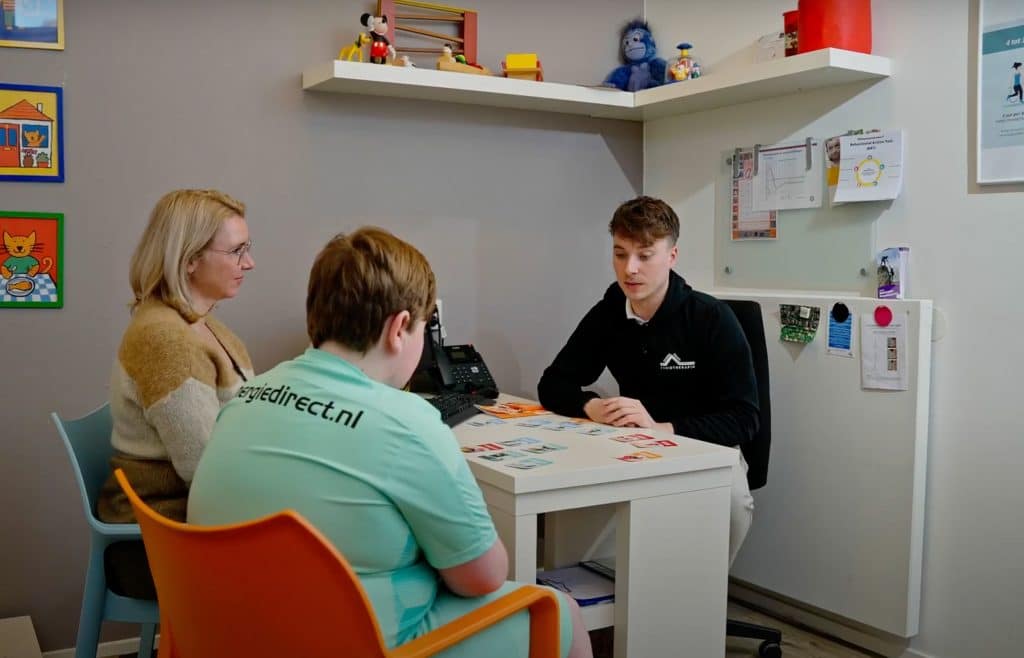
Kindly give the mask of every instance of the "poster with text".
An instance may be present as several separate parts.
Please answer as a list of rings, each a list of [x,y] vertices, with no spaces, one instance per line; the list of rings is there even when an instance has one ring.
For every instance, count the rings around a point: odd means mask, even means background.
[[[982,185],[1024,181],[1024,88],[1021,83],[1024,72],[1024,4],[1017,0],[980,0],[980,17],[978,91],[977,182]]]

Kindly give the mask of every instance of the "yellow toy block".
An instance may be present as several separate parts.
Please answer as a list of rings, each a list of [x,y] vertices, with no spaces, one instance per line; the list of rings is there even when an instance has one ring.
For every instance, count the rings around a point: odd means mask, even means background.
[[[537,69],[537,53],[508,53],[505,59],[507,69]]]

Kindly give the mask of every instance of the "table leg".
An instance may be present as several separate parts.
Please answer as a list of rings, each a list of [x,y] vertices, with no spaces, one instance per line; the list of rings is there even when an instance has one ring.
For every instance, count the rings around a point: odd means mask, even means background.
[[[668,656],[721,656],[724,650],[725,636],[730,489],[726,486],[636,500],[618,504],[614,656],[618,658],[661,658]]]
[[[500,539],[502,540],[509,554],[509,579],[526,583],[532,583],[536,582],[537,562],[537,514],[527,514],[516,516],[489,506],[490,513]]]

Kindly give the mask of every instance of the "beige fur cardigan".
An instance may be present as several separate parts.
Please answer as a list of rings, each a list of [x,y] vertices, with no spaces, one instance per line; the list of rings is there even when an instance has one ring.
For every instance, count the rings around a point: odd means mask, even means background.
[[[253,377],[252,363],[244,345],[238,337],[212,316],[206,316],[205,321],[230,358],[207,344],[178,311],[157,300],[148,300],[136,309],[122,340],[111,376],[110,399],[113,427],[111,442],[115,450],[111,467],[124,469],[133,487],[147,503],[169,518],[184,521],[188,488],[221,406],[233,397],[244,380]],[[111,475],[101,493],[97,511],[100,519],[109,522],[133,522],[134,518],[127,500]]]

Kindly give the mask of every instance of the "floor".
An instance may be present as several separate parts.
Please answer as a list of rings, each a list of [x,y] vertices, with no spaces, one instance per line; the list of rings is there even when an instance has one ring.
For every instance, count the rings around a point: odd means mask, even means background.
[[[728,608],[728,618],[769,626],[781,630],[783,637],[782,652],[783,658],[876,658],[876,654],[853,648],[838,641],[827,638],[810,631],[796,627],[730,601]],[[736,638],[727,638],[724,658],[757,658],[759,641]],[[613,658],[613,636],[610,628],[590,633],[595,658]]]
[[[782,649],[783,658],[878,658],[876,654],[857,649],[807,630],[796,627],[730,601],[728,607],[728,618],[769,626],[780,630],[783,636]],[[759,641],[727,637],[724,658],[757,658]],[[613,658],[613,639],[612,628],[590,632],[595,658]],[[136,658],[136,654],[129,654],[120,658]]]

